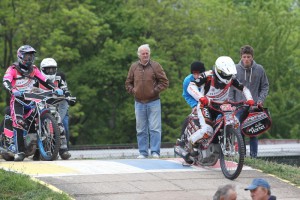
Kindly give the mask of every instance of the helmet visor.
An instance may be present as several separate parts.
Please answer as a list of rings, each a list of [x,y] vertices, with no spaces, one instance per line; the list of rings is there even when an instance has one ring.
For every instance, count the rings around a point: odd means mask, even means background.
[[[232,75],[233,74],[227,74],[219,69],[217,69],[218,74],[224,79],[228,79],[227,80],[231,79]]]
[[[25,53],[23,57],[23,61],[26,62],[33,62],[35,57],[33,53]]]
[[[55,67],[47,67],[43,69],[44,74],[49,75],[55,75],[57,71],[57,68]]]

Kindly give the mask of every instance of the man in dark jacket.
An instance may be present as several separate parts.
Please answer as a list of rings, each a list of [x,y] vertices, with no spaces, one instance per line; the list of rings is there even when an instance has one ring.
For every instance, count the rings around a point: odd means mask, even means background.
[[[148,150],[149,133],[150,135],[150,152],[153,158],[159,158],[160,154],[161,136],[161,111],[160,92],[167,88],[169,84],[167,77],[163,69],[159,63],[152,60],[150,60],[150,48],[148,44],[144,44],[139,47],[137,52],[139,59],[138,61],[132,64],[129,70],[127,78],[125,82],[125,87],[128,93],[133,94],[135,101],[135,109],[136,123],[137,139],[140,156],[139,154],[138,158],[147,158],[149,153]]]
[[[239,81],[250,90],[253,99],[258,105],[262,106],[268,94],[269,88],[269,84],[267,76],[263,67],[255,62],[253,59],[254,57],[254,51],[252,47],[248,45],[244,45],[246,46],[241,47],[240,52],[241,60],[236,66],[237,72],[236,76]],[[253,159],[257,157],[258,145],[258,141],[257,137],[250,137],[250,155]],[[233,101],[245,101],[243,94],[239,91],[234,89],[230,91],[229,98]]]

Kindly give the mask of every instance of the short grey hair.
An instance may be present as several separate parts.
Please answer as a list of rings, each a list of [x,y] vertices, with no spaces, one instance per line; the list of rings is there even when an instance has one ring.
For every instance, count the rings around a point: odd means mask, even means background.
[[[138,49],[137,52],[138,58],[140,55],[140,53],[142,49],[147,49],[149,52],[150,55],[150,49],[149,44],[145,44],[141,45]]]
[[[226,196],[225,197],[230,194],[229,193],[230,190],[235,191],[235,185],[231,184],[226,184],[228,185],[220,186],[216,192],[213,197],[213,200],[220,200],[221,195],[222,196]]]

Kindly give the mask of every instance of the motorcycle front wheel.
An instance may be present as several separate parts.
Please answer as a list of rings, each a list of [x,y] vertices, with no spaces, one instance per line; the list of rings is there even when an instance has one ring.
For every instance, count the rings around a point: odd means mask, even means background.
[[[226,135],[222,136],[220,140],[221,151],[220,158],[220,165],[223,173],[225,177],[231,180],[236,179],[239,175],[240,174],[243,167],[245,154],[245,149],[243,140],[241,134],[235,129],[231,126],[227,126],[226,129]]]
[[[56,160],[58,155],[60,144],[60,130],[58,126],[57,122],[54,116],[49,113],[45,113],[41,118],[41,133],[39,137],[38,135],[38,145],[40,153],[42,160],[49,161]]]

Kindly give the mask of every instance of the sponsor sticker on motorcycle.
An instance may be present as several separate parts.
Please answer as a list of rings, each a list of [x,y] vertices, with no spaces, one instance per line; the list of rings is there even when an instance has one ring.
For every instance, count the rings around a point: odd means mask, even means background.
[[[271,119],[266,108],[262,111],[258,112],[250,112],[246,119],[243,121],[242,126],[242,131],[244,135],[252,137],[255,136],[257,136],[264,133],[265,132],[270,129],[271,125]]]

